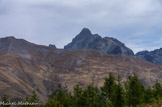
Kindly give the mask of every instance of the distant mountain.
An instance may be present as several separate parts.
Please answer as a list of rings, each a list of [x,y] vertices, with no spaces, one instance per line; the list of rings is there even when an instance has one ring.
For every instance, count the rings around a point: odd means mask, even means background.
[[[72,40],[72,42],[65,46],[64,49],[70,49],[74,50],[79,49],[91,49],[100,51],[110,54],[116,54],[128,56],[133,56],[134,54],[132,50],[128,48],[122,43],[116,39],[115,38],[107,37],[102,38],[102,37],[97,34],[92,34],[90,30],[86,28],[83,28],[81,32]]]
[[[49,48],[41,45],[37,45],[33,43],[31,43],[23,39],[16,39],[15,37],[9,36],[11,37],[0,38],[0,52],[2,53],[15,54],[21,56],[21,57],[30,59],[32,54],[40,53],[44,54],[42,53],[46,53],[50,51],[46,48]]]
[[[116,76],[120,74],[122,81],[126,80],[128,76],[134,73],[138,75],[140,80],[146,85],[153,85],[158,79],[161,84],[162,82],[162,66],[153,64],[140,59],[127,56],[116,55],[112,55],[101,52],[94,50],[90,50],[86,49],[82,50],[71,50],[57,49],[46,46],[38,45],[34,44],[22,39],[17,39],[13,37],[0,38],[0,96],[6,94],[11,97],[11,101],[25,99],[26,96],[30,96],[33,90],[35,90],[38,96],[40,101],[43,102],[47,101],[48,96],[51,92],[51,90],[57,90],[60,86],[67,87],[68,91],[73,91],[73,85],[79,85],[84,88],[88,85],[93,82],[95,86],[99,87],[103,85],[104,79],[110,72]]]
[[[158,49],[157,49],[153,51],[148,52],[150,51],[144,51],[138,52],[135,56],[146,61],[148,61],[155,64],[159,64],[162,65],[162,48]]]

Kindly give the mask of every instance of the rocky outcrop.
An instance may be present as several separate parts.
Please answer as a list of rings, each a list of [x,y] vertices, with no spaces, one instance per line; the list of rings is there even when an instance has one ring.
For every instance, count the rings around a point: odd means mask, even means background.
[[[103,52],[110,54],[116,54],[128,56],[133,56],[134,54],[132,50],[128,48],[122,43],[116,39],[115,38],[107,37],[102,38],[102,37],[97,34],[92,34],[90,30],[86,28],[82,28],[84,29],[72,40],[72,42],[65,46],[64,49],[70,49],[74,50],[79,49],[91,49]]]
[[[157,49],[153,51],[148,52],[150,51],[144,51],[138,52],[135,56],[146,61],[156,64],[158,64],[162,65],[162,48],[158,49]]]
[[[52,44],[48,44],[50,45],[48,46],[56,49],[56,46]]]

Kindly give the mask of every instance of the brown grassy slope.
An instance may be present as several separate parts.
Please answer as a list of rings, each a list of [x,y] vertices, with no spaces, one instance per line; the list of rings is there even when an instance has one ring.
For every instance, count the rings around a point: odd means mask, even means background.
[[[67,85],[68,91],[72,91],[74,85],[78,84],[84,87],[93,82],[97,86],[102,86],[105,78],[108,74],[110,72],[117,76],[118,74],[123,78],[121,79],[125,80],[129,74],[135,73],[139,76],[140,80],[144,82],[147,85],[152,85],[158,79],[162,84],[162,67],[158,65],[155,65],[145,61],[134,58],[115,55],[109,55],[95,51],[91,50],[52,50],[48,48],[49,52],[43,53],[36,51],[30,54],[31,58],[27,59],[17,55],[13,54],[0,54],[0,97],[4,94],[9,95],[11,99],[18,98],[24,99],[26,95],[31,95],[32,90],[36,90],[39,97],[42,102],[46,101],[48,95],[52,89],[56,89],[60,83],[63,87]]]
[[[52,75],[52,76],[59,75],[58,78],[63,81],[65,81],[61,83],[65,84],[70,87],[70,91],[72,89],[73,85],[77,83],[77,84],[85,86],[85,84],[87,85],[91,83],[91,82],[95,82],[93,83],[98,86],[102,86],[103,85],[103,81],[105,77],[110,72],[117,76],[119,74],[122,78],[124,81],[130,75],[134,73],[136,73],[139,77],[142,82],[147,85],[152,85],[154,84],[156,80],[162,81],[162,67],[158,65],[155,65],[151,63],[141,60],[134,58],[116,55],[111,55],[105,54],[90,50],[89,51],[85,50],[78,50],[76,51],[67,51],[57,57],[52,63],[55,69]]]

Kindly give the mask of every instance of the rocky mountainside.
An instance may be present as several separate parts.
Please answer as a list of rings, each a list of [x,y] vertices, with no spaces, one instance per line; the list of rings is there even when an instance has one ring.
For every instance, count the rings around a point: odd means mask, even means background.
[[[72,40],[72,42],[65,46],[64,49],[73,49],[71,50],[80,49],[91,49],[100,51],[105,52],[109,54],[116,54],[129,56],[133,56],[134,54],[132,50],[128,48],[122,43],[116,39],[115,38],[107,37],[102,38],[102,37],[97,34],[92,34],[90,30],[86,28],[82,28],[84,29]]]
[[[127,56],[115,55],[108,54],[93,50],[69,50],[57,49],[46,46],[37,45],[26,41],[22,39],[17,39],[13,37],[8,37],[0,39],[0,96],[7,94],[12,100],[25,99],[25,96],[31,95],[32,91],[35,90],[39,97],[39,100],[42,102],[46,101],[49,94],[52,90],[56,90],[59,86],[66,87],[70,91],[72,91],[74,85],[79,85],[85,87],[93,82],[98,87],[103,85],[104,79],[108,74],[108,73],[112,72],[115,76],[120,75],[122,80],[126,80],[129,75],[136,73],[139,77],[142,82],[146,85],[153,85],[158,79],[162,84],[162,66],[153,64],[139,59]]]
[[[72,40],[72,42],[65,46],[64,49],[69,50],[85,49],[89,49],[96,50],[102,52],[104,52],[108,54],[115,54],[127,56],[133,56],[155,64],[159,64],[162,65],[162,49],[157,49],[153,51],[144,51],[138,52],[135,56],[132,50],[128,48],[122,43],[116,39],[115,38],[107,37],[102,38],[102,37],[97,34],[92,34],[90,30],[86,28],[83,28],[81,32]]]
[[[162,48],[158,49],[157,49],[153,51],[148,52],[150,51],[144,51],[138,52],[135,56],[146,61],[148,61],[155,64],[159,64],[162,65]]]

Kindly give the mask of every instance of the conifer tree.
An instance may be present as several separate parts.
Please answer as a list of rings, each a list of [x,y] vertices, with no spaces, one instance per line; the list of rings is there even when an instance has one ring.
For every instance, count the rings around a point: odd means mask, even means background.
[[[106,102],[107,100],[111,100],[111,98],[113,91],[113,87],[117,86],[116,85],[115,81],[115,77],[111,74],[113,73],[109,73],[109,76],[105,78],[105,81],[103,87],[101,87],[101,89],[103,97],[105,97]]]
[[[80,107],[85,107],[87,105],[87,101],[85,96],[84,95],[84,90],[83,89],[78,86],[80,85],[76,85],[74,88],[74,92],[73,93],[74,97],[73,95],[74,101],[75,106]]]
[[[59,89],[56,96],[55,95],[56,100],[60,102],[63,106],[68,107],[72,106],[73,104],[73,102],[71,94],[67,92],[67,91],[63,89],[64,90]]]
[[[147,103],[152,103],[155,99],[154,98],[154,94],[153,90],[150,86],[146,88],[144,94],[144,102]]]
[[[113,105],[111,101],[109,100],[107,100],[106,103],[106,107],[113,107]]]
[[[124,90],[121,84],[121,80],[119,75],[118,78],[118,79],[116,87],[112,88],[114,89],[112,96],[112,101],[113,107],[123,107],[125,103],[125,95]]]
[[[19,107],[37,107],[38,105],[36,103],[38,103],[38,96],[37,96],[36,91],[34,91],[32,92],[32,96],[31,97],[28,97],[26,96],[26,102],[28,102],[28,103],[33,103],[33,105],[19,105]],[[35,104],[34,104],[35,103]]]
[[[102,103],[103,105],[102,100],[99,89],[96,87],[95,88],[93,84],[91,84],[85,89],[84,96],[86,97],[86,101],[87,103],[86,107],[102,107]]]
[[[138,77],[134,74],[133,76],[129,76],[127,82],[125,84],[126,93],[127,103],[129,106],[135,106],[142,103],[144,91],[144,87],[142,83],[139,81]]]
[[[55,98],[51,98],[53,99],[49,99],[48,102],[43,106],[46,107],[65,107],[60,103],[62,102],[60,102]]]
[[[154,92],[154,96],[156,100],[158,100],[162,99],[162,88],[161,84],[157,81],[153,87]]]
[[[1,101],[5,103],[5,104],[9,103],[8,97],[5,93],[1,98]],[[1,105],[1,107],[10,107],[10,105]]]
[[[33,93],[33,94],[30,99],[30,102],[34,102],[34,103],[38,102],[38,97],[36,93],[36,91],[31,92]]]

